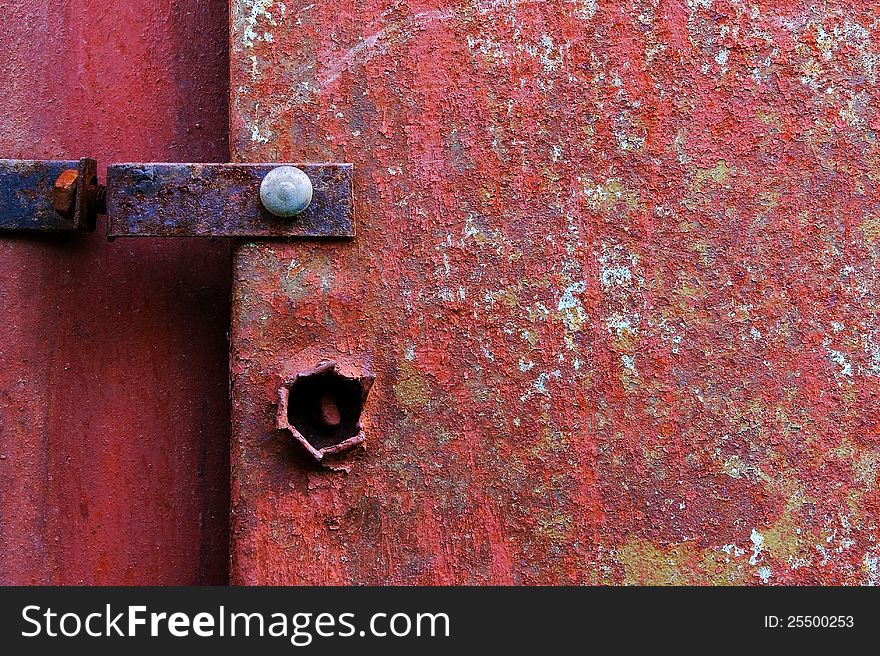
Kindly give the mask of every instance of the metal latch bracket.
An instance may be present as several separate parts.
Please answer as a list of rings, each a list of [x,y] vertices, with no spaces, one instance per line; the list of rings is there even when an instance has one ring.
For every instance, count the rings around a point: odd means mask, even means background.
[[[79,161],[40,161],[0,160],[0,231],[72,232],[94,230],[96,214],[107,214],[107,234],[109,238],[137,236],[198,236],[299,238],[304,237],[353,237],[355,233],[352,179],[353,166],[345,163],[247,164],[145,163],[114,164],[108,167],[106,187],[98,184],[96,161],[86,158]],[[282,167],[293,167],[306,176],[310,191],[305,207],[293,217],[278,216],[266,209],[261,198],[269,172]]]

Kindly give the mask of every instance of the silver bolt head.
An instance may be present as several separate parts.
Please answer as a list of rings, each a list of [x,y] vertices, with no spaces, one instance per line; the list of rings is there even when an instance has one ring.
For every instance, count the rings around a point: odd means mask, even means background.
[[[260,185],[260,198],[265,209],[273,215],[284,218],[288,218],[298,215],[308,207],[313,197],[313,187],[310,179],[301,169],[291,166],[282,166],[273,169],[265,176]]]

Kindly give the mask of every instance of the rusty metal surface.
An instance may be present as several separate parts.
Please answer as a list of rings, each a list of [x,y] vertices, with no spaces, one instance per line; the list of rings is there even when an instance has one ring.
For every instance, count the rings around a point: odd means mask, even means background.
[[[66,218],[54,210],[52,198],[52,192],[56,179],[66,170],[78,168],[79,162],[69,161],[0,160],[0,231],[22,231],[63,232],[76,230],[78,227],[73,215]]]
[[[103,234],[3,235],[0,243],[0,584],[221,584],[226,582],[228,498],[228,345],[230,249],[227,240],[130,240],[108,244]],[[4,0],[0,18],[0,87],[4,95],[0,121],[0,153],[3,157],[57,160],[86,154],[100,161],[227,161],[228,34],[226,0],[82,0]]]
[[[242,583],[530,583],[879,584],[880,358],[880,197],[877,193],[880,26],[871,3],[759,0],[393,1],[337,2],[232,0],[232,156],[242,160],[313,159],[354,162],[359,237],[351,243],[245,243],[237,249],[233,301],[233,580]],[[299,454],[273,424],[279,366],[308,367],[324,358],[353,361],[376,375],[362,419],[368,450],[351,458],[349,474],[321,470]]]
[[[97,162],[90,158],[82,158],[79,162],[77,168],[78,173],[75,187],[73,224],[76,230],[91,231],[95,229],[99,207],[98,199],[103,196],[103,192],[99,191],[97,168]]]
[[[354,237],[351,164],[292,164],[305,172],[312,181],[314,193],[311,203],[305,211],[293,218],[280,218],[272,215],[261,204],[259,191],[261,181],[269,171],[284,164],[113,164],[108,168],[107,201],[109,236],[225,236],[250,237]]]

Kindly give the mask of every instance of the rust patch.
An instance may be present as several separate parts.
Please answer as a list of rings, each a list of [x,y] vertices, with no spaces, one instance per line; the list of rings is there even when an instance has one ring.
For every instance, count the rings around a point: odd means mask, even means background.
[[[75,208],[76,188],[79,175],[77,170],[69,169],[63,172],[55,182],[52,192],[52,201],[54,209],[63,217],[69,220],[73,219]]]

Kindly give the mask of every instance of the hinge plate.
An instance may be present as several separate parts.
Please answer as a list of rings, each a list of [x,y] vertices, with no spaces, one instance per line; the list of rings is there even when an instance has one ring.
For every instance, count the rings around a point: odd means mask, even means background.
[[[116,164],[108,168],[107,198],[108,236],[218,236],[241,237],[354,237],[352,164],[296,164]],[[306,173],[312,182],[314,195],[307,209],[292,219],[272,216],[261,204],[259,191],[261,182],[267,173],[278,166],[296,166]]]

